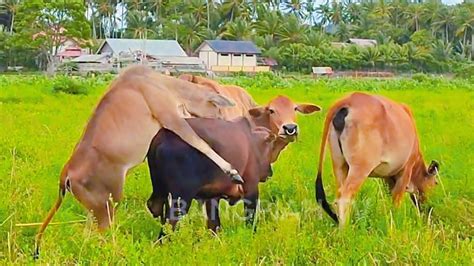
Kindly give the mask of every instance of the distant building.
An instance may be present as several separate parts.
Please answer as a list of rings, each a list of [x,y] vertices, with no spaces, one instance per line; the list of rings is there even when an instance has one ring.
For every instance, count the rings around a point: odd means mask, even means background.
[[[80,73],[99,72],[111,72],[118,73],[123,68],[129,65],[140,64],[146,65],[160,72],[169,74],[192,73],[206,73],[206,68],[202,60],[197,57],[189,57],[176,40],[155,40],[133,39],[105,39],[99,48],[96,55],[81,56],[71,61],[76,63]]]
[[[249,41],[239,41],[217,40],[206,40],[200,45],[196,51],[196,54],[199,54],[199,58],[203,61],[209,70],[216,72],[254,72],[269,71],[269,66],[257,66],[257,56],[261,54],[260,49],[256,47],[254,43]]]
[[[177,41],[173,40],[167,40],[123,39],[116,39],[108,38],[103,41],[96,54],[109,54],[113,57],[128,56],[126,55],[140,54],[144,56],[151,56],[155,58],[164,57],[187,57],[187,55]]]
[[[354,38],[350,38],[347,42],[351,44],[354,44],[361,47],[372,47],[377,45],[377,41],[372,39],[364,39]]]

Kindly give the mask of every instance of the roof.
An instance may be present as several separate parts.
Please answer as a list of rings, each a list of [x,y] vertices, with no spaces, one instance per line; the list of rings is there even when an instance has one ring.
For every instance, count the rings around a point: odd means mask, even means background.
[[[58,56],[67,57],[79,57],[82,53],[82,51],[80,47],[68,47],[70,48],[66,48],[65,51],[58,53]]]
[[[82,55],[78,57],[71,60],[72,62],[76,62],[81,63],[79,62],[90,63],[96,63],[94,62],[100,63],[104,61],[108,58],[109,55],[105,54],[100,54],[96,55]]]
[[[206,40],[196,51],[200,50],[204,44],[208,44],[215,52],[220,53],[232,53],[253,54],[260,54],[261,52],[260,50],[253,42],[249,41],[240,41],[218,40]]]
[[[117,39],[107,38],[102,44],[96,53],[100,53],[105,44],[107,43],[113,51],[114,54],[124,53],[128,53],[133,52],[138,50],[150,55],[159,56],[188,56],[176,40],[164,40],[124,39]]]
[[[351,43],[355,44],[359,46],[366,47],[375,46],[377,45],[377,41],[372,39],[366,39],[350,38],[348,42]]]

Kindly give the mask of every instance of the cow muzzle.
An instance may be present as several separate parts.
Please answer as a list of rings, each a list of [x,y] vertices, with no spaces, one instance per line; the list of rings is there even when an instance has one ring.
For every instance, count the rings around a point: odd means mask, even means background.
[[[284,135],[289,136],[297,136],[298,134],[298,126],[295,124],[286,124],[282,126],[282,127],[284,134]]]

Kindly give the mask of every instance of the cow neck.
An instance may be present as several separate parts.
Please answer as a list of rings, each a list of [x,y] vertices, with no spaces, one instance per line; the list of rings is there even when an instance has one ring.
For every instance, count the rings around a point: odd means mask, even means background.
[[[271,163],[274,163],[277,159],[282,150],[290,143],[285,139],[278,136],[272,147],[272,158]],[[250,124],[252,128],[259,127],[264,127],[270,130],[271,130],[268,119],[257,118],[249,115],[244,118],[250,123]]]

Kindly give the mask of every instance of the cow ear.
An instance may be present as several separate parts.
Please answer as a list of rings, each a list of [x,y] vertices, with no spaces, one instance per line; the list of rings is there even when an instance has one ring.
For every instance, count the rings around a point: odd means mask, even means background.
[[[257,108],[253,108],[248,110],[249,114],[253,117],[258,117],[262,115],[265,111],[265,107],[255,107]]]
[[[437,161],[433,160],[429,166],[427,170],[429,176],[434,176],[438,174],[439,168],[439,163]]]
[[[300,104],[296,106],[295,110],[301,113],[305,114],[309,114],[313,113],[317,111],[319,111],[322,109],[319,106],[311,104]]]
[[[226,97],[218,94],[214,94],[209,98],[209,102],[210,102],[216,106],[219,107],[231,107],[235,106],[235,103]]]

